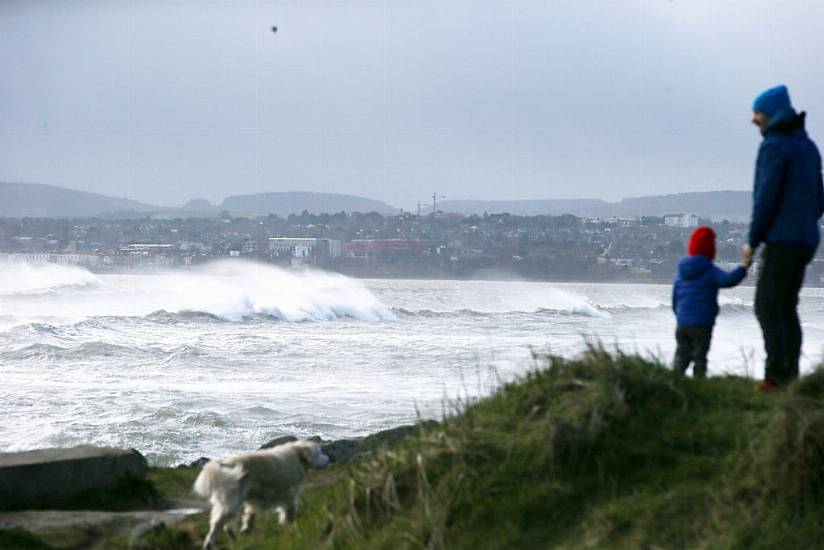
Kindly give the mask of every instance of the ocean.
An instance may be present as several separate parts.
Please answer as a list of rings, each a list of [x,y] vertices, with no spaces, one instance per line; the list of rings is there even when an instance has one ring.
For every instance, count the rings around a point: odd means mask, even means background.
[[[221,261],[190,270],[139,274],[93,274],[75,266],[3,264],[0,272],[0,452],[90,444],[137,448],[155,465],[174,465],[205,456],[213,458],[256,448],[276,436],[320,436],[326,439],[353,437],[451,412],[458,402],[475,399],[539,365],[534,357],[549,353],[575,357],[591,342],[669,362],[675,347],[669,285],[597,284],[506,281],[361,280],[318,271],[293,271],[241,261]],[[753,286],[721,291],[721,307],[710,355],[710,375],[735,374],[759,377],[763,374],[763,345],[753,310]],[[803,370],[818,364],[824,333],[824,288],[803,290],[800,311],[805,332]]]

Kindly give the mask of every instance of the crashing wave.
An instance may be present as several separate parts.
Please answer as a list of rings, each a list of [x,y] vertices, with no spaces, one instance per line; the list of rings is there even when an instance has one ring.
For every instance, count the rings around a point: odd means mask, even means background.
[[[116,318],[141,318],[160,323],[219,321],[238,322],[275,319],[286,322],[327,321],[344,318],[375,322],[395,319],[395,315],[359,282],[344,276],[320,271],[292,272],[274,266],[242,261],[219,261],[189,270],[174,270],[151,276],[126,274],[101,276],[100,280],[85,270],[60,266],[29,266],[18,264],[7,266],[5,272],[0,271],[0,295],[13,293],[15,298],[3,300],[4,312],[19,323],[28,319],[39,322],[47,318],[49,323],[72,324],[85,319]],[[80,292],[65,291],[65,286],[95,286],[91,290]],[[38,289],[44,293],[61,289],[55,296],[31,295]]]
[[[99,285],[99,280],[95,275],[85,269],[79,267],[51,264],[35,265],[24,263],[0,263],[0,295],[7,296],[25,296],[55,293],[66,288],[81,288]]]
[[[328,321],[343,318],[349,318],[367,321],[393,320],[395,315],[368,290],[356,281],[340,275],[318,271],[295,273],[271,266],[246,262],[217,262],[190,273],[169,273],[164,279],[164,284],[177,291],[177,300],[162,309],[180,314],[204,313],[229,321],[243,321],[266,315],[286,322]]]

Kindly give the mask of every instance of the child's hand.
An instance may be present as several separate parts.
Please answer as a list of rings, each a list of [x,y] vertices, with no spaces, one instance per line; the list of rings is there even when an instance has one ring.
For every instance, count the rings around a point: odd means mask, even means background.
[[[742,263],[745,269],[749,269],[752,263],[753,259],[753,251],[749,244],[744,244],[742,248]]]

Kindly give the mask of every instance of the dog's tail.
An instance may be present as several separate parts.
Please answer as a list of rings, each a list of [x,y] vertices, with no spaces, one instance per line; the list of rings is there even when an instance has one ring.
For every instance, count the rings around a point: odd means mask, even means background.
[[[236,485],[241,481],[244,476],[244,470],[242,465],[238,464],[231,466],[225,465],[218,461],[210,461],[204,465],[194,484],[194,492],[203,498],[209,498],[217,488]]]

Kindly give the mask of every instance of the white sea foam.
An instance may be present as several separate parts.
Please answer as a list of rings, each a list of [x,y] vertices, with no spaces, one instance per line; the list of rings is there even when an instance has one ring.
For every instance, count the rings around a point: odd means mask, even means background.
[[[54,278],[42,293],[0,294],[0,360],[3,376],[0,393],[0,451],[85,443],[138,448],[154,464],[189,462],[201,456],[221,456],[255,448],[279,435],[351,438],[424,417],[439,417],[446,399],[487,394],[499,384],[534,367],[533,351],[574,356],[590,341],[671,361],[675,346],[675,317],[669,309],[672,285],[635,285],[478,281],[353,280],[320,272],[295,272],[262,265],[233,261],[165,273],[97,276],[97,284],[81,286]],[[711,376],[726,373],[762,376],[764,355],[760,329],[752,311],[753,287],[739,287],[721,292],[722,311],[714,330],[709,369]],[[824,290],[804,289],[800,306],[805,338],[802,370],[810,369],[820,360],[824,329]],[[392,318],[389,308],[400,313],[393,322],[364,322]],[[283,322],[327,319],[333,322]]]
[[[357,281],[341,275],[318,271],[293,272],[266,265],[235,261],[223,261],[207,265],[190,273],[170,273],[167,281],[180,297],[162,309],[169,311],[202,311],[234,322],[256,315],[269,315],[288,322],[320,321],[345,317],[369,321],[391,320],[395,315]]]
[[[431,293],[424,291],[401,297],[401,301],[395,304],[397,311],[404,315],[420,315],[424,316],[443,315],[459,316],[464,315],[510,314],[523,313],[527,314],[538,313],[569,315],[580,315],[601,318],[610,318],[611,314],[587,296],[574,290],[549,283],[540,283],[517,281],[465,281],[460,284],[466,291],[448,300],[438,291]],[[428,286],[425,281],[419,285]],[[454,304],[457,308],[449,307]]]
[[[81,287],[95,285],[99,282],[96,276],[83,268],[51,264],[35,265],[23,263],[0,262],[0,295],[12,296],[18,294],[34,294],[52,291],[67,287]]]
[[[516,311],[555,312],[560,313],[586,315],[592,317],[609,318],[610,314],[597,306],[587,297],[572,291],[555,287],[542,286],[534,288],[530,291],[502,297],[502,303],[505,307],[509,307]]]
[[[98,278],[84,269],[53,266],[34,267],[23,264],[11,266],[0,278],[0,296],[4,293],[7,298],[0,306],[4,314],[13,316],[17,324],[37,322],[59,323],[75,322],[92,317],[140,317],[159,311],[174,313],[201,312],[235,323],[261,314],[289,322],[319,321],[350,318],[373,322],[394,319],[394,314],[357,281],[341,275],[317,271],[291,271],[272,266],[243,261],[217,261],[192,270],[173,270],[157,275],[121,275]],[[36,294],[61,288],[65,289],[56,295],[40,296]],[[82,292],[72,292],[72,287],[86,286],[101,283]]]

